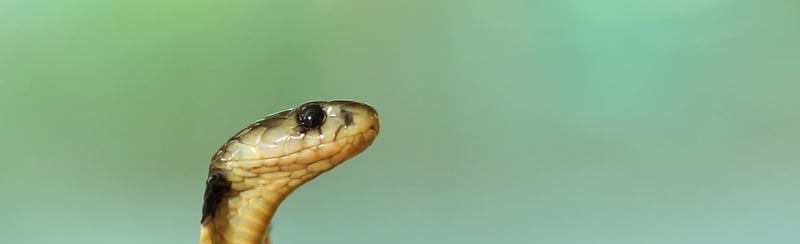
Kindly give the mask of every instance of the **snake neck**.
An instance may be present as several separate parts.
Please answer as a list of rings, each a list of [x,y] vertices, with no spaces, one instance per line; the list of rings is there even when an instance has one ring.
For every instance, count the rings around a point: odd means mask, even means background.
[[[277,189],[267,186],[263,186],[241,191],[232,191],[226,201],[221,202],[218,211],[215,215],[202,221],[201,226],[201,244],[227,244],[231,243],[252,244],[259,243],[270,244],[269,231],[268,231],[271,220],[279,205],[290,192],[286,189]]]

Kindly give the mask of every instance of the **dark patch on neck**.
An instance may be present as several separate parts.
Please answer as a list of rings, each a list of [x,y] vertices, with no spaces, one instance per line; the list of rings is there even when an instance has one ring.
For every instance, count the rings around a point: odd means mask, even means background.
[[[201,223],[208,217],[214,217],[218,210],[219,205],[227,193],[231,191],[231,184],[220,171],[209,176],[207,180],[205,192],[204,197],[204,202],[202,210],[202,214]]]

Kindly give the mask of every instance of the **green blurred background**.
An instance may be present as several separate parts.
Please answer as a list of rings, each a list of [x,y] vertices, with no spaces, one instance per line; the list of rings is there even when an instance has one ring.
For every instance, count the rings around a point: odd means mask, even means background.
[[[200,211],[209,158],[228,137],[251,122],[273,112],[311,100],[344,98],[369,102],[382,113],[382,133],[369,151],[301,188],[286,200],[274,220],[273,239],[277,243],[800,243],[800,1],[677,0],[673,1],[197,1],[0,0],[0,123],[2,163],[0,206],[0,235],[3,243],[197,243]]]

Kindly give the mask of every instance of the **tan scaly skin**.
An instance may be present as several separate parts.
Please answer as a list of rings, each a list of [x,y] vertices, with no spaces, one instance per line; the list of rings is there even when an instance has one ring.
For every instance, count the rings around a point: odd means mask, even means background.
[[[270,221],[279,205],[290,193],[303,184],[365,150],[373,142],[379,131],[379,118],[376,110],[366,104],[349,101],[330,101],[326,102],[309,102],[298,107],[271,115],[254,123],[240,132],[221,147],[211,160],[204,201],[200,243],[228,244],[233,243],[243,244],[270,243],[269,230]]]

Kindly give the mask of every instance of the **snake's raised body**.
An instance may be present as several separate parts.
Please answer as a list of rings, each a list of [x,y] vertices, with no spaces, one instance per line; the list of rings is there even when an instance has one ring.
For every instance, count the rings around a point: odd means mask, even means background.
[[[270,243],[268,231],[271,219],[282,200],[299,186],[365,150],[373,142],[379,131],[379,118],[376,110],[366,104],[349,101],[319,101],[302,104],[296,108],[276,113],[254,123],[231,138],[212,158],[207,181],[202,212],[200,243],[213,243],[217,244],[238,243],[244,244],[259,243]]]

